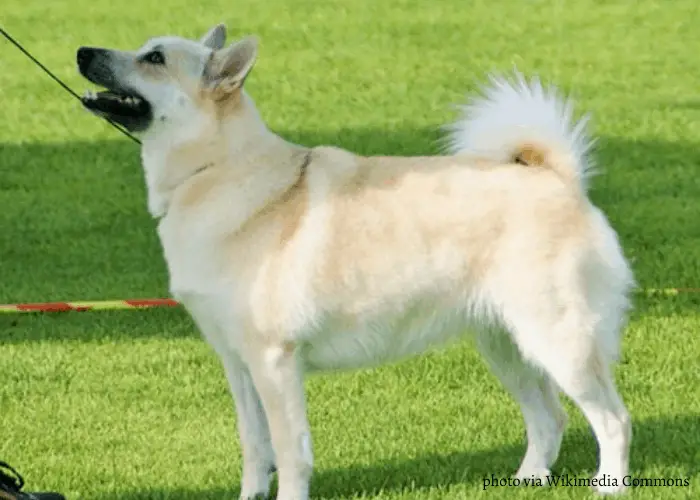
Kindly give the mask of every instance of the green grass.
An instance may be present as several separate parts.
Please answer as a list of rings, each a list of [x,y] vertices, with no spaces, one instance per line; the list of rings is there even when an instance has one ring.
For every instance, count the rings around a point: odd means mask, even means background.
[[[76,89],[86,87],[75,71],[74,54],[78,45],[137,47],[150,35],[173,33],[197,38],[216,22],[227,21],[233,36],[256,32],[262,39],[260,59],[247,85],[271,127],[295,141],[311,144],[334,143],[362,153],[423,154],[435,152],[436,127],[453,117],[450,108],[489,70],[508,70],[515,64],[574,93],[582,110],[592,110],[600,140],[598,159],[605,173],[594,180],[593,197],[617,227],[642,287],[700,286],[700,56],[697,1],[565,0],[393,0],[268,0],[143,2],[139,7],[103,0],[50,3],[4,0],[2,25]],[[57,488],[74,499],[142,500],[238,498],[240,460],[234,415],[222,370],[183,312],[179,310],[0,317],[0,457],[23,470],[31,488]],[[167,278],[152,220],[148,219],[137,147],[89,114],[10,45],[0,41],[0,231],[0,302],[166,296]],[[588,498],[588,488],[481,490],[484,475],[507,476],[517,468],[525,447],[519,410],[468,343],[382,369],[310,378],[307,385],[317,467],[311,487],[315,498],[419,499],[502,498]],[[636,488],[632,498],[700,498],[700,297],[639,298],[624,341],[624,361],[618,372],[619,387],[635,421],[631,466],[634,476],[689,478],[690,488]],[[586,476],[596,467],[596,445],[581,415],[569,404],[571,419],[556,471]]]

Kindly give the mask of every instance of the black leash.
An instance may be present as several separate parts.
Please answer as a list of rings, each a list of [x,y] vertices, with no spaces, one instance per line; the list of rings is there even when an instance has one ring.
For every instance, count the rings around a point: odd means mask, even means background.
[[[48,69],[35,58],[1,27],[0,28],[0,33],[9,41],[14,45],[25,55],[38,66],[55,81],[65,89],[70,94],[82,102],[81,97],[57,77]],[[141,144],[139,140],[119,125],[106,117],[102,117],[115,128],[135,142]]]

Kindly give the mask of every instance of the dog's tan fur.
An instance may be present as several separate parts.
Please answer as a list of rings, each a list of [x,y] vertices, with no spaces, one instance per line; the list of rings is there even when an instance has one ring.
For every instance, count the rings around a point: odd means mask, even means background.
[[[306,500],[313,460],[303,387],[303,372],[373,366],[419,353],[471,331],[489,363],[523,408],[529,445],[517,476],[546,476],[557,456],[566,418],[558,397],[560,387],[581,407],[592,425],[602,452],[598,478],[608,475],[619,483],[598,485],[600,491],[620,491],[627,466],[630,435],[629,417],[615,389],[611,369],[617,353],[633,278],[610,225],[586,194],[587,142],[582,123],[574,124],[559,96],[532,83],[494,80],[486,96],[476,101],[451,132],[453,155],[426,157],[365,157],[331,146],[311,148],[290,143],[268,130],[242,86],[255,61],[257,42],[248,38],[223,49],[223,26],[213,28],[199,44],[170,37],[149,42],[143,52],[157,44],[177,62],[166,71],[121,63],[114,75],[150,101],[154,110],[153,123],[143,135],[143,159],[149,193],[149,209],[160,221],[158,229],[169,269],[172,294],[184,304],[222,360],[236,404],[244,460],[241,499],[269,493],[269,472],[275,465],[279,475],[278,500]]]

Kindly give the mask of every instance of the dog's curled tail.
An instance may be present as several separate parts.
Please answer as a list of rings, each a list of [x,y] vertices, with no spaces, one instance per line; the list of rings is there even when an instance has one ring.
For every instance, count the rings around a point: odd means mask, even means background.
[[[566,180],[585,189],[593,167],[588,155],[594,143],[587,130],[589,116],[574,119],[572,101],[559,93],[555,87],[544,87],[536,77],[528,81],[517,70],[512,79],[499,76],[491,76],[488,83],[482,87],[482,93],[460,108],[461,116],[456,122],[447,126],[446,149],[449,154],[466,153],[499,163],[517,163],[530,168],[549,168]]]

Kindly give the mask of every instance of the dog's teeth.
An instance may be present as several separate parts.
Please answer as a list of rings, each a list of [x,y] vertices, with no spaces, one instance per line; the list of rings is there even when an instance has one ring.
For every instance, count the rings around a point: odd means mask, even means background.
[[[89,90],[84,93],[83,98],[87,100],[93,100],[97,98],[97,97],[94,91]]]

